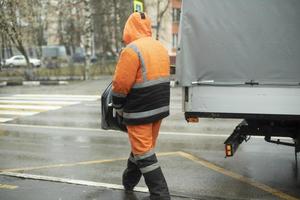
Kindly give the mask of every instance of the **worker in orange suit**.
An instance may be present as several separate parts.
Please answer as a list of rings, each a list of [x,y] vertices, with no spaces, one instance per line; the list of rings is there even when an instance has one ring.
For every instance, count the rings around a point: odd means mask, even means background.
[[[112,98],[113,106],[119,114],[123,116],[123,120],[126,125],[131,146],[131,152],[127,163],[127,167],[123,174],[123,184],[126,191],[132,191],[139,181],[142,175],[149,190],[150,194],[150,199],[169,200],[170,196],[167,184],[161,169],[158,163],[154,150],[162,120],[169,115],[170,89],[170,71],[169,67],[170,63],[167,51],[160,42],[152,38],[151,25],[151,21],[145,13],[136,12],[130,15],[125,25],[123,36],[123,40],[127,46],[122,51],[116,68],[113,80]]]

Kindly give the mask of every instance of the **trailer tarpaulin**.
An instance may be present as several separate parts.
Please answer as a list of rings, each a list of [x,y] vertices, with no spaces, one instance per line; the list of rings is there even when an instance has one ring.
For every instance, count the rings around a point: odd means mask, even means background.
[[[177,53],[176,71],[180,85],[185,86],[190,86],[192,82],[236,83],[244,84],[246,82],[256,82],[260,84],[299,84],[300,80],[300,0],[183,0],[182,13],[180,25],[180,39],[179,50]]]

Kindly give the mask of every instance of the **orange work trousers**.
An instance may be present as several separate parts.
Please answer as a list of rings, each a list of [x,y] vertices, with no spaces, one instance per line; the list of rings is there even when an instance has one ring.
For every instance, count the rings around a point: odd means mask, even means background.
[[[146,124],[138,125],[127,125],[127,128],[129,139],[131,146],[131,150],[134,155],[142,155],[154,148],[155,146],[162,120],[160,120],[155,122]]]

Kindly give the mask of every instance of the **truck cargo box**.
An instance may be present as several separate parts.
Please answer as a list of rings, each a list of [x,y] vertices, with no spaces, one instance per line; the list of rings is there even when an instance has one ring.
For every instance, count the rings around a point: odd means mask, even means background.
[[[300,0],[295,0],[183,0],[180,28],[180,36],[176,62],[176,74],[178,82],[184,89],[184,111],[189,115],[209,117],[252,118],[267,118],[300,119]]]

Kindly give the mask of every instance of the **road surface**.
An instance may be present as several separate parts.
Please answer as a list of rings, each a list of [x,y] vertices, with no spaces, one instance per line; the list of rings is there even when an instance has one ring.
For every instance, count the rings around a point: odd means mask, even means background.
[[[111,80],[111,76],[105,76],[99,80],[80,82],[72,82],[68,85],[52,86],[28,86],[0,87],[0,200],[13,200],[17,199],[28,200],[67,200],[94,200],[99,199],[107,200],[140,199],[148,195],[146,186],[142,179],[134,195],[125,195],[121,185],[121,175],[130,151],[126,133],[100,130],[100,94]],[[233,158],[224,158],[224,147],[223,143],[240,120],[222,119],[202,119],[196,124],[189,124],[185,122],[181,107],[181,88],[172,88],[171,95],[171,114],[163,123],[156,150],[161,165],[168,183],[172,198],[176,200],[185,199],[227,199],[234,200],[265,199],[269,200],[280,199],[292,200],[300,199],[300,179],[295,170],[294,149],[290,147],[268,144],[261,138],[256,137],[243,144]]]

